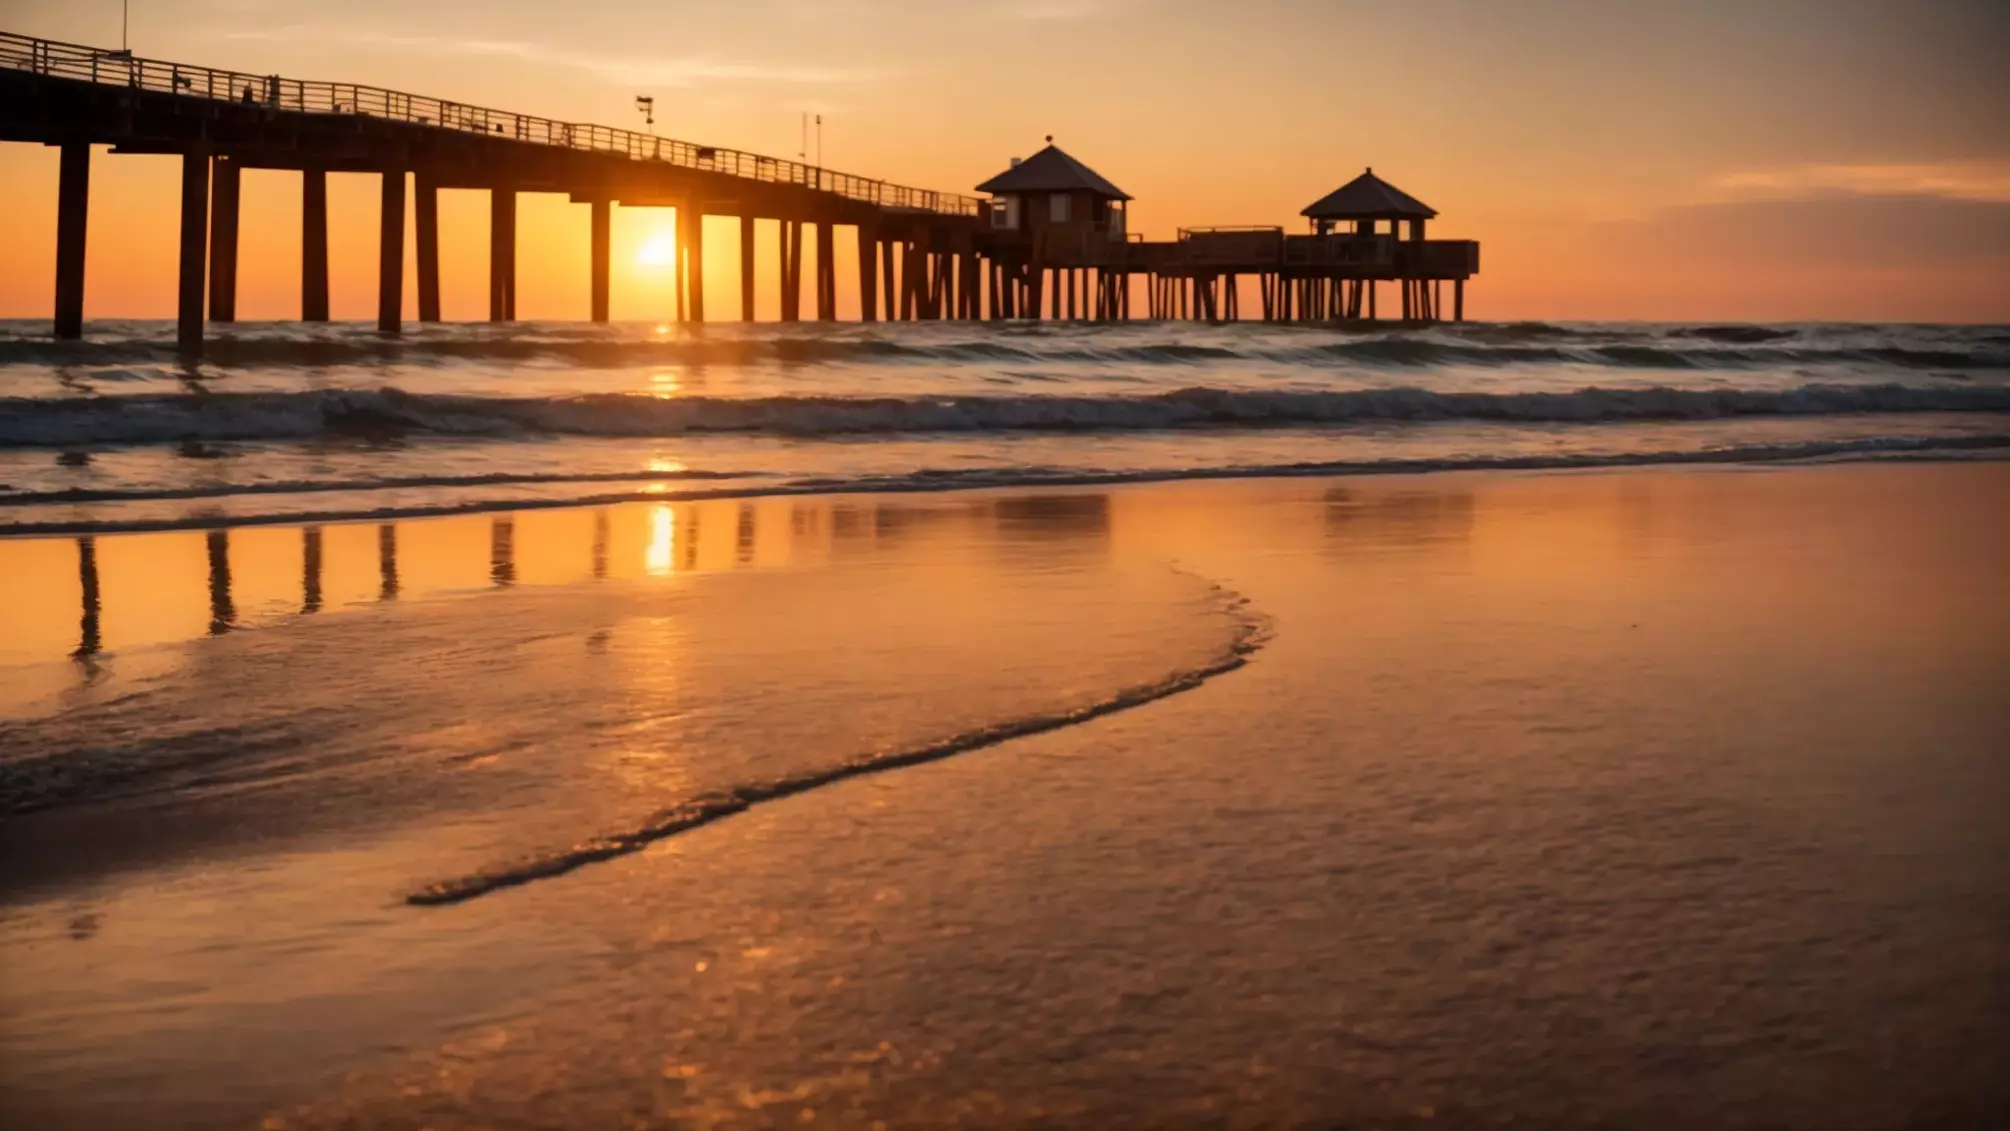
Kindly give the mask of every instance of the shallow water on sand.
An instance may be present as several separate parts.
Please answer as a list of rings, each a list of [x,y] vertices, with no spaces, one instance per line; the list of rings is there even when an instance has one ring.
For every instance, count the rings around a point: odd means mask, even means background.
[[[1275,1125],[1975,1127],[2009,1102],[2006,832],[2010,543],[2000,528],[2010,469],[1987,465],[1572,475],[1462,475],[700,503],[593,510],[398,523],[389,575],[374,526],[322,531],[320,605],[303,613],[307,554],[302,530],[231,531],[224,602],[204,533],[98,537],[97,648],[74,660],[86,606],[74,539],[0,541],[10,577],[34,576],[37,602],[8,600],[9,677],[8,765],[30,746],[93,772],[17,774],[3,898],[5,1111],[22,1120],[81,1125],[474,1126]],[[1217,661],[1243,644],[1248,662],[1139,706],[899,771],[847,778],[562,874],[439,908],[401,904],[411,886],[493,862],[498,847],[604,833],[662,800],[878,746],[892,749],[1019,715],[1059,712]],[[367,657],[373,638],[410,657],[410,684]]]

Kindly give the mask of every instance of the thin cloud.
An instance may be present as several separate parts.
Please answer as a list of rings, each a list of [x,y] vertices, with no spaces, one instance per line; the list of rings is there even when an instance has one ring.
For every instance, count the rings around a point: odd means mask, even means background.
[[[1034,22],[1069,22],[1093,19],[1114,15],[1119,9],[1129,6],[1129,0],[1017,0],[1002,5],[994,10],[995,14],[1006,19]]]
[[[364,46],[423,53],[517,59],[541,65],[562,67],[589,72],[615,84],[660,88],[686,88],[717,82],[781,83],[799,85],[835,85],[872,81],[878,74],[868,70],[768,64],[695,57],[675,58],[626,58],[576,52],[525,41],[341,31],[317,26],[226,33],[228,38],[251,40],[309,40],[322,43],[332,39]]]
[[[1714,184],[1719,198],[1728,200],[1780,200],[1832,195],[1936,197],[1953,200],[2001,203],[2010,202],[2010,161],[1993,160],[1939,163],[1854,164],[1820,164],[1737,172],[1719,178]]]

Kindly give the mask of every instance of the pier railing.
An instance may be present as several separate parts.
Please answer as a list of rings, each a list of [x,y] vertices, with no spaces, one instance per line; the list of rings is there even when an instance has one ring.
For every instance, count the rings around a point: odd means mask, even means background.
[[[1320,235],[1287,235],[1283,241],[1283,261],[1286,266],[1314,268],[1386,269],[1396,265],[1398,241],[1392,235],[1335,233]]]
[[[1240,227],[1198,227],[1177,229],[1178,258],[1191,266],[1276,262],[1281,256],[1283,241],[1283,229],[1273,226],[1244,226]]]
[[[963,216],[977,216],[981,201],[971,197],[914,188],[783,159],[599,125],[559,121],[363,85],[250,74],[135,57],[129,53],[0,32],[0,67],[37,74],[200,99],[251,104],[289,112],[367,117],[541,145],[612,154],[769,183],[791,184],[888,209]]]

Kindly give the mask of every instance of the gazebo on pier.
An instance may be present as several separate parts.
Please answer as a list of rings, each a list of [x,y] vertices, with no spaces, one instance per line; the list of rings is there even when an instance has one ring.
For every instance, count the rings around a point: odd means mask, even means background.
[[[1369,166],[1363,173],[1318,201],[1302,210],[1301,215],[1311,218],[1316,234],[1327,235],[1336,223],[1352,222],[1354,234],[1375,235],[1382,220],[1390,221],[1390,235],[1400,235],[1399,225],[1406,221],[1411,225],[1410,240],[1424,240],[1425,222],[1439,215],[1436,210],[1378,177]]]
[[[1307,249],[1320,261],[1356,267],[1350,293],[1342,299],[1343,309],[1356,318],[1362,313],[1361,287],[1366,282],[1367,317],[1374,318],[1374,279],[1389,278],[1401,283],[1402,317],[1406,320],[1436,321],[1441,317],[1440,286],[1445,278],[1453,280],[1453,321],[1463,320],[1464,280],[1477,271],[1478,245],[1469,241],[1427,241],[1426,223],[1438,215],[1435,209],[1377,176],[1369,166],[1363,173],[1301,211],[1315,230]],[[1296,238],[1287,241],[1287,261],[1291,255]],[[1351,224],[1351,230],[1334,232],[1338,224]],[[1387,233],[1380,229],[1387,220]]]

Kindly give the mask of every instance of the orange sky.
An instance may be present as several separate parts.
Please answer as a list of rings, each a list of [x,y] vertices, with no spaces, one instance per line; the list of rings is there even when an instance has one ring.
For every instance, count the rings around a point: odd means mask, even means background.
[[[739,0],[735,3],[348,3],[134,0],[132,42],[138,54],[257,72],[368,83],[566,119],[639,127],[633,96],[654,94],[661,134],[793,157],[803,110],[823,113],[826,165],[919,186],[965,192],[1049,134],[1136,197],[1131,228],[1162,238],[1184,224],[1295,223],[1298,209],[1369,165],[1442,212],[1432,234],[1483,241],[1483,272],[1469,293],[1469,315],[1481,318],[2010,320],[2010,91],[1999,70],[2010,53],[2010,9],[1986,1],[1913,4],[1810,0],[1662,5],[1560,0],[1421,0],[1399,3],[1178,0]],[[164,317],[173,314],[175,158],[100,156],[94,163],[87,303],[89,317]],[[0,144],[0,317],[47,317],[52,308],[56,154],[38,147]],[[255,172],[246,181],[240,317],[283,318],[297,314],[298,176]],[[521,200],[520,316],[577,319],[587,314],[586,207],[528,194]],[[331,180],[334,316],[374,315],[376,178],[356,174]],[[486,195],[450,192],[442,202],[444,308],[448,319],[486,315]],[[615,318],[659,318],[668,312],[668,271],[637,254],[669,221],[667,210],[616,210]],[[6,30],[115,47],[120,33],[117,0],[13,0],[0,23]],[[708,264],[714,317],[737,316],[730,255]]]

